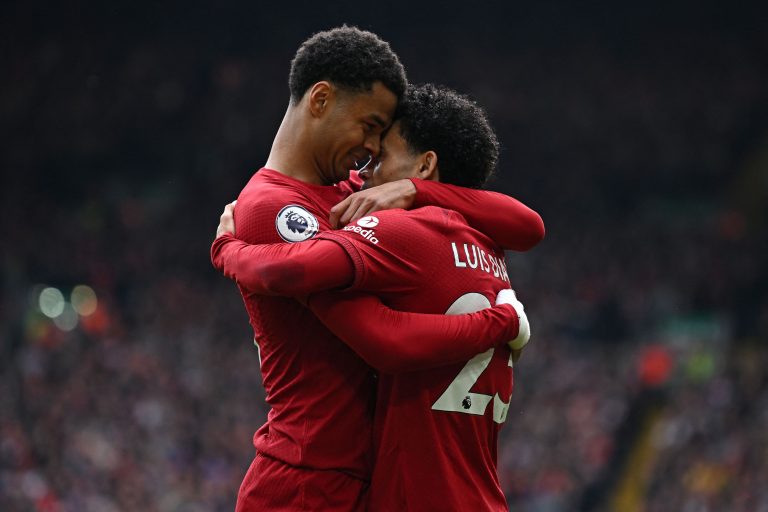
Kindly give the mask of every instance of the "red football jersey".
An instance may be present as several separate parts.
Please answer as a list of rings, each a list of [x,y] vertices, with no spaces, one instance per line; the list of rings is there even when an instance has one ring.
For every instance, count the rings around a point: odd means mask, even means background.
[[[371,370],[348,348],[335,337],[300,303],[292,299],[257,295],[240,286],[260,352],[262,376],[270,408],[267,423],[254,434],[254,445],[262,454],[299,468],[334,469],[367,481],[372,461],[371,436],[375,383]],[[241,192],[235,212],[239,239],[254,244],[304,241],[329,228],[326,218],[328,209],[360,187],[354,172],[351,181],[334,186],[316,186],[299,181],[272,170],[261,169]],[[412,180],[417,190],[417,203],[423,205],[435,201],[460,211],[470,221],[507,246],[523,250],[543,237],[543,224],[537,214],[518,201],[496,193]],[[445,332],[457,342],[468,332],[506,332],[511,327],[502,311],[493,310],[493,315],[448,324],[424,318],[403,318],[399,312],[379,309],[381,316],[368,320],[359,330],[372,338],[386,325],[410,326],[425,337],[403,337],[409,339],[431,340],[433,347]],[[350,314],[361,318],[365,307],[379,307],[365,298],[348,305]],[[301,282],[308,276],[296,274],[294,265],[278,277]],[[492,344],[485,340],[476,343],[486,347],[505,339],[503,335]],[[481,268],[486,268],[490,257],[482,253]],[[223,247],[214,242],[211,255]],[[495,269],[501,272],[501,263],[495,263]],[[469,353],[462,345],[460,352]]]
[[[377,458],[370,490],[370,511],[509,510],[496,474],[498,433],[506,417],[513,386],[511,351],[504,346],[488,350],[468,361],[431,370],[392,375],[380,374],[374,428]],[[335,241],[345,248],[355,264],[356,274],[352,288],[377,293],[391,308],[413,312],[458,314],[490,306],[499,290],[510,287],[503,252],[487,237],[469,226],[459,213],[439,208],[427,207],[411,211],[393,210],[378,212],[338,231],[323,233],[317,236]]]
[[[295,299],[252,294],[240,287],[260,353],[261,369],[267,401],[271,407],[267,422],[254,434],[254,445],[258,451],[293,466],[317,469],[335,469],[368,481],[372,462],[371,426],[374,403],[375,382],[372,370],[349,348],[324,327],[308,309]],[[352,192],[349,183],[333,186],[318,186],[305,183],[268,169],[262,169],[252,177],[239,196],[235,211],[238,238],[253,244],[303,241],[328,228],[327,213],[330,208]]]

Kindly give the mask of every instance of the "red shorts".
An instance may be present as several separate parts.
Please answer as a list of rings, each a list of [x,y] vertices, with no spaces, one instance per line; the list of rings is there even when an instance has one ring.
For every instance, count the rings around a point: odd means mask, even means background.
[[[354,478],[340,472],[331,470],[314,470],[295,467],[261,454],[257,453],[245,476],[238,493],[236,512],[246,512],[281,511],[285,512],[320,511],[354,512],[365,510],[365,498],[369,483]]]

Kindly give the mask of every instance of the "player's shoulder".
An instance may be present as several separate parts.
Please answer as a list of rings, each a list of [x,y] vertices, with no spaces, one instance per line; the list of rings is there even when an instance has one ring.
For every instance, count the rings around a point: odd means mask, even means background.
[[[396,209],[383,210],[373,213],[359,220],[362,225],[370,227],[378,226],[382,229],[426,228],[438,228],[447,224],[456,223],[466,224],[466,220],[457,212],[448,209],[432,206],[428,206],[410,210]]]
[[[359,234],[369,242],[378,245],[380,240],[383,246],[390,247],[392,243],[398,246],[405,245],[407,249],[417,250],[437,237],[445,236],[450,230],[447,225],[455,212],[434,207],[425,207],[411,210],[393,209],[374,212],[346,226],[342,230],[345,236],[359,241],[355,234]]]
[[[324,215],[310,191],[274,171],[263,169],[254,175],[239,195],[235,211],[235,220],[239,237],[251,243],[259,243],[283,241],[290,242],[299,242],[311,238],[322,229],[326,229]]]
[[[300,181],[290,178],[270,169],[261,169],[253,175],[241,192],[238,198],[238,203],[254,201],[263,204],[279,203],[280,201],[291,200],[302,201],[311,199],[310,191]]]
[[[404,211],[397,216],[403,223],[417,224],[429,226],[441,226],[455,224],[467,224],[466,219],[457,211],[437,206],[427,206]]]

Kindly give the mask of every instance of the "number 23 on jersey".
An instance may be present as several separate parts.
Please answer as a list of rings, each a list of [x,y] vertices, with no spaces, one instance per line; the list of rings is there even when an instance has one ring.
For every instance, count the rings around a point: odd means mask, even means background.
[[[484,415],[490,402],[493,401],[493,420],[500,424],[506,420],[509,404],[501,399],[498,393],[491,395],[476,393],[470,391],[491,363],[495,349],[495,347],[477,355],[470,359],[432,406],[432,410],[477,415]],[[475,293],[468,293],[456,300],[445,314],[460,314],[474,312],[492,306],[487,298],[481,294]],[[513,366],[511,353],[508,362],[508,368]]]

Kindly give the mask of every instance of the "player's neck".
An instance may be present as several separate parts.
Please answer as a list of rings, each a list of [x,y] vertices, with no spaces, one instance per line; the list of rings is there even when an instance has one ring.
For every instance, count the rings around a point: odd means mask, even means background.
[[[324,185],[321,175],[311,154],[307,149],[310,145],[307,140],[307,130],[299,115],[293,108],[289,106],[274,139],[265,167],[271,169],[298,180],[311,184]]]

